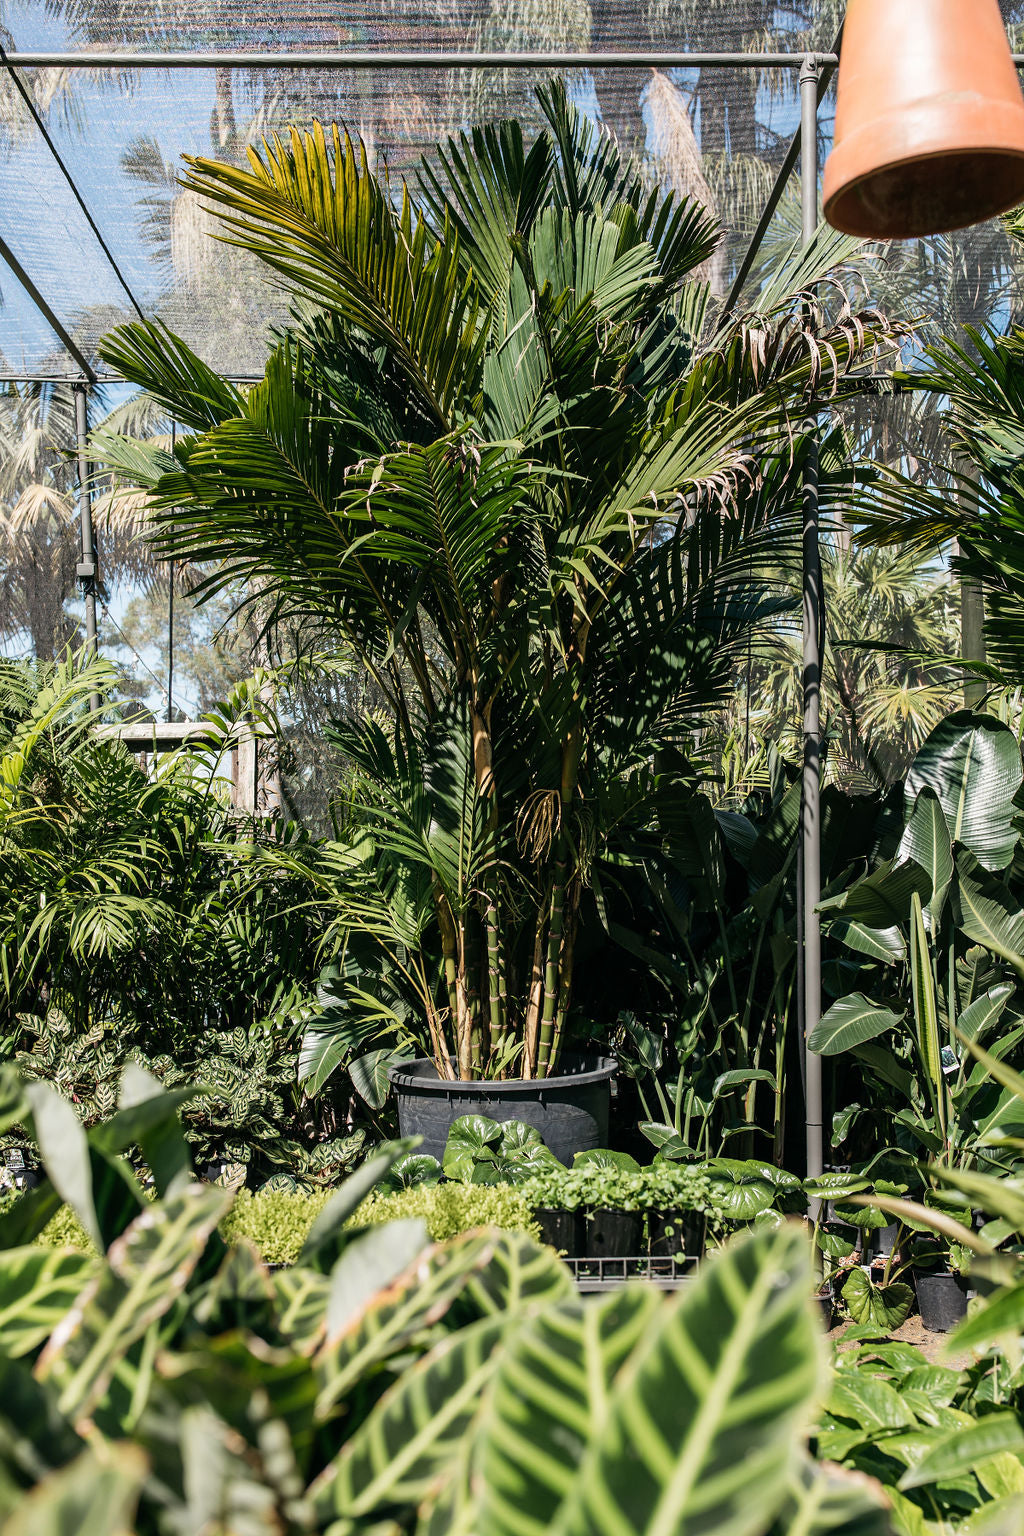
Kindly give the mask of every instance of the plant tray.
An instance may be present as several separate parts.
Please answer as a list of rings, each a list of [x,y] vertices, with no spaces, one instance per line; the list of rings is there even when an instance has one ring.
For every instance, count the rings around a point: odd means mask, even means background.
[[[675,1290],[687,1283],[693,1276],[696,1261],[686,1258],[678,1261],[672,1257],[642,1256],[589,1258],[584,1257],[570,1258],[564,1261],[570,1268],[579,1291],[586,1293],[609,1291],[629,1281],[639,1279],[648,1281],[665,1290]]]

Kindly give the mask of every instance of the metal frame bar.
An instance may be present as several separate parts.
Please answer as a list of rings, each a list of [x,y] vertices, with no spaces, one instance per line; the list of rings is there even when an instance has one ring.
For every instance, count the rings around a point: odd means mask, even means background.
[[[139,69],[409,69],[430,68],[502,69],[699,68],[754,69],[800,69],[807,55],[803,52],[762,53],[661,51],[538,51],[418,50],[333,50],[309,51],[180,50],[175,52],[101,51],[60,51],[56,52],[8,51],[7,60],[12,66],[70,69],[114,69],[132,71]],[[839,63],[837,54],[817,53],[811,55],[819,65]]]
[[[821,1018],[821,922],[818,908],[821,898],[821,679],[824,644],[824,607],[819,535],[819,503],[817,423],[813,416],[804,423],[810,441],[803,491],[802,584],[802,640],[803,750],[801,816],[801,865],[802,937],[798,983],[803,996],[801,1047],[804,1053],[806,1176],[819,1177],[823,1170],[822,1059],[807,1049],[806,1041]],[[814,241],[819,224],[818,189],[817,117],[820,94],[819,68],[812,58],[807,58],[801,71],[801,201],[803,242],[806,247]],[[811,1218],[817,1217],[818,1201],[810,1203]]]

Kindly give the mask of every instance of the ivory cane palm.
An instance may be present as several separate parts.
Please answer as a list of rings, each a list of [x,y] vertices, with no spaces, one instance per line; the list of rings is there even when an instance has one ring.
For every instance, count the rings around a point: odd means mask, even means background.
[[[873,344],[878,317],[823,311],[809,290],[855,254],[853,244],[825,234],[809,256],[795,253],[765,292],[764,310],[715,329],[706,285],[689,278],[714,247],[718,229],[699,207],[649,189],[636,169],[573,108],[557,82],[538,94],[549,127],[528,146],[517,123],[495,124],[448,143],[401,194],[371,173],[365,149],[337,129],[266,142],[244,169],[192,159],[184,181],[216,210],[227,238],[259,256],[295,296],[294,322],[248,395],[218,377],[166,330],[128,325],[106,339],[104,358],[155,396],[184,428],[172,456],[111,434],[96,438],[97,458],[149,494],[159,550],[178,559],[219,562],[204,591],[247,581],[274,628],[331,623],[359,655],[390,710],[390,721],[348,719],[336,731],[356,773],[347,839],[304,863],[329,911],[343,1018],[306,1067],[315,1081],[359,1047],[401,1034],[412,997],[441,1076],[548,1075],[557,1067],[567,1035],[580,892],[595,859],[613,858],[617,829],[628,823],[670,842],[672,818],[652,794],[647,766],[657,750],[681,743],[732,690],[735,659],[780,613],[795,551],[803,444],[790,427],[810,389],[825,390]],[[361,962],[367,943],[377,956],[377,976]]]

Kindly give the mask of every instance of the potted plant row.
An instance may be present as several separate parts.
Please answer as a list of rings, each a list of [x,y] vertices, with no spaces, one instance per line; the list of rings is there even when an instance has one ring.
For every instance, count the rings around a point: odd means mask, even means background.
[[[594,1260],[663,1257],[679,1262],[696,1260],[703,1251],[705,1222],[709,1208],[709,1184],[701,1168],[660,1162],[642,1168],[626,1155],[598,1150],[580,1157],[572,1169],[547,1168],[537,1173],[522,1187],[547,1242],[568,1257]]]

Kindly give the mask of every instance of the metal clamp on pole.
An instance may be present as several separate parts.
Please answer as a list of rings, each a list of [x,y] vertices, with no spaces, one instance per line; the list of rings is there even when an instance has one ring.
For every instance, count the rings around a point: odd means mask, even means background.
[[[92,661],[98,654],[96,595],[99,577],[97,551],[93,526],[91,494],[88,477],[87,443],[88,429],[88,405],[87,384],[77,381],[73,386],[75,398],[77,445],[78,497],[80,518],[81,558],[76,567],[76,577],[82,589],[85,609],[86,655]],[[97,691],[90,694],[90,707],[94,713],[99,711],[101,701]]]
[[[819,506],[817,420],[811,415],[804,424],[808,445],[803,494],[802,586],[803,646],[803,748],[801,820],[802,916],[801,985],[803,1000],[806,1112],[806,1176],[817,1177],[823,1172],[822,1058],[806,1049],[806,1041],[821,1018],[821,942],[819,906],[821,895],[821,679],[824,638],[824,608],[819,536]],[[814,57],[807,56],[800,72],[802,233],[805,246],[814,240],[818,226],[818,181],[817,118],[819,65]],[[810,1215],[817,1217],[819,1201],[810,1202]]]

